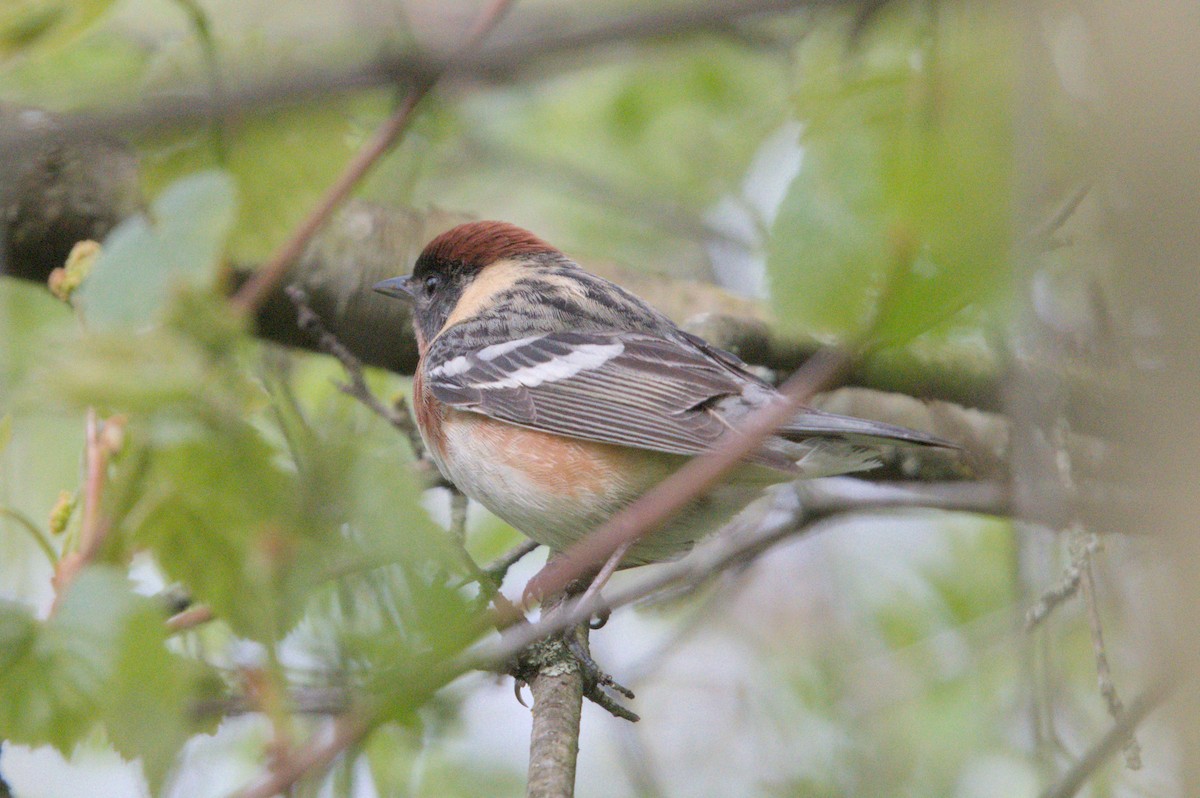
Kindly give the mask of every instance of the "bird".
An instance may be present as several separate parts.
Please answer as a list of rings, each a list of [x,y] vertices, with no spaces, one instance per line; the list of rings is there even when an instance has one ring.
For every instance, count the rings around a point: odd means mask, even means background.
[[[409,301],[419,356],[412,387],[414,417],[428,453],[444,476],[468,496],[536,542],[562,552],[691,458],[712,450],[753,411],[785,398],[737,357],[684,330],[630,291],[587,271],[554,246],[521,227],[502,221],[475,221],[456,226],[431,240],[416,260],[411,274],[377,282],[374,291]],[[882,449],[892,445],[954,449],[952,444],[924,432],[805,407],[770,437],[716,488],[695,499],[669,523],[633,544],[620,562],[621,568],[678,558],[702,537],[729,521],[769,485],[786,481],[858,472],[878,466]]]

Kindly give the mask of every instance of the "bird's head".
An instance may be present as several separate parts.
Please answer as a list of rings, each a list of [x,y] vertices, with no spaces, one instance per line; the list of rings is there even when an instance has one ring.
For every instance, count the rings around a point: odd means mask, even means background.
[[[383,281],[374,286],[374,290],[389,296],[404,298],[414,303],[413,316],[420,345],[430,341],[449,323],[472,314],[501,287],[512,282],[517,273],[536,264],[535,255],[560,254],[558,250],[528,231],[509,223],[496,221],[477,221],[460,225],[435,237],[417,258],[412,274]]]

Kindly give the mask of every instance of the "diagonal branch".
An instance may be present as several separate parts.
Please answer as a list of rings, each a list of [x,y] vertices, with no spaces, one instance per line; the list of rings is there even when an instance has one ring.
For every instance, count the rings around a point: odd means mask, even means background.
[[[445,73],[451,71],[465,56],[478,48],[484,38],[499,22],[515,0],[492,0],[470,27],[456,57],[444,66],[413,82],[400,105],[355,155],[342,173],[292,235],[231,299],[234,306],[246,312],[256,311],[285,276],[296,260],[300,258],[313,238],[378,160],[394,146],[408,128],[417,106]]]
[[[1004,515],[1011,511],[1011,500],[1004,485],[993,483],[873,483],[850,477],[832,477],[792,483],[789,490],[778,492],[764,518],[748,527],[739,521],[712,536],[712,540],[679,561],[655,565],[648,574],[606,597],[598,596],[587,602],[576,602],[535,623],[509,627],[500,639],[478,644],[450,662],[448,670],[462,674],[471,670],[498,670],[531,643],[588,621],[599,612],[629,605],[673,586],[702,581],[727,568],[757,556],[777,543],[811,529],[816,522],[844,513],[919,508]]]
[[[1084,785],[1110,757],[1125,746],[1141,722],[1170,695],[1174,686],[1166,681],[1159,681],[1132,700],[1112,728],[1064,774],[1061,779],[1042,793],[1040,798],[1070,798],[1076,795]]]
[[[694,498],[712,487],[729,471],[760,446],[773,431],[793,417],[803,404],[836,377],[851,361],[845,352],[830,349],[818,353],[793,374],[780,390],[786,400],[769,404],[749,416],[723,444],[710,453],[694,458],[567,550],[562,556],[550,562],[530,580],[525,592],[526,597],[546,596],[559,592],[574,580],[591,573],[623,546],[631,545],[658,528]]]

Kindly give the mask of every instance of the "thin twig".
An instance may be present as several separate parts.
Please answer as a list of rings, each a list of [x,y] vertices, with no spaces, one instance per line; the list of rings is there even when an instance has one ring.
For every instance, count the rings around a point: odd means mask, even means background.
[[[584,592],[580,599],[581,602],[593,600],[612,576],[627,552],[633,546],[633,541],[627,541],[617,547]]]
[[[356,713],[348,713],[338,717],[311,737],[306,745],[281,760],[268,772],[235,794],[235,798],[269,798],[283,793],[302,778],[309,774],[323,771],[341,754],[365,736],[372,726],[368,720]]]
[[[425,453],[423,443],[406,403],[398,402],[392,409],[383,404],[374,394],[366,383],[362,362],[332,333],[326,328],[320,316],[309,306],[307,292],[293,284],[285,289],[286,294],[297,310],[297,327],[317,338],[320,349],[335,357],[342,366],[348,378],[349,383],[335,383],[340,391],[356,399],[388,422],[407,437],[417,458],[422,459]]]
[[[816,354],[791,376],[779,390],[786,401],[773,402],[754,412],[713,451],[694,458],[569,548],[561,558],[556,558],[531,579],[525,590],[526,600],[562,591],[572,581],[582,577],[601,565],[622,545],[634,543],[657,528],[699,495],[713,486],[728,472],[759,447],[766,438],[795,415],[799,408],[849,364],[851,358],[843,351],[828,349]]]
[[[322,716],[340,716],[346,714],[351,705],[351,692],[345,687],[301,687],[289,690],[286,703],[289,711],[295,714]],[[237,716],[261,711],[261,706],[250,696],[243,693],[220,698],[201,699],[191,706],[191,716],[198,720],[204,721],[219,717]]]
[[[764,551],[782,540],[805,531],[815,522],[840,513],[907,508],[929,508],[1003,515],[1011,511],[1011,502],[1005,487],[994,483],[947,483],[943,484],[873,483],[848,477],[835,477],[803,481],[792,485],[794,491],[782,494],[788,500],[786,506],[774,508],[761,523],[750,529],[735,527],[714,534],[712,542],[677,562],[660,564],[646,576],[605,598],[598,597],[586,603],[576,602],[535,623],[510,628],[499,640],[480,643],[450,662],[449,671],[463,673],[472,670],[495,670],[498,665],[509,661],[531,643],[589,620],[594,614],[630,604],[678,584],[701,581],[743,560],[747,551]]]
[[[1025,621],[1026,631],[1031,630],[1045,620],[1054,609],[1076,594],[1079,590],[1083,573],[1097,540],[1092,536],[1090,546],[1072,547],[1071,557],[1058,584],[1046,590],[1026,613]]]
[[[1044,246],[1049,243],[1054,233],[1058,231],[1073,215],[1089,192],[1092,186],[1088,183],[1084,183],[1075,189],[1064,201],[1054,213],[1034,229],[1027,234],[1027,240],[1031,243],[1039,244]]]
[[[443,74],[452,70],[464,54],[473,52],[512,6],[514,0],[492,0],[468,29],[456,56],[441,69],[413,82],[398,107],[356,154],[316,206],[281,247],[272,256],[238,291],[232,299],[232,305],[248,313],[257,310],[303,252],[316,234],[374,165],[396,144],[407,129],[421,100],[429,93]]]
[[[1042,793],[1040,798],[1070,798],[1076,795],[1084,785],[1094,774],[1114,753],[1125,745],[1135,730],[1150,712],[1162,704],[1176,686],[1164,680],[1152,685],[1134,699],[1109,731],[1072,766],[1057,782]]]
[[[315,207],[271,257],[237,292],[231,299],[233,306],[248,313],[258,309],[276,285],[281,282],[292,265],[303,253],[311,240],[376,162],[392,147],[407,128],[418,103],[425,95],[432,84],[427,82],[418,82],[411,87],[398,108],[383,123],[357,153]]]
[[[107,479],[109,459],[119,449],[125,420],[123,416],[114,416],[101,422],[94,408],[88,408],[85,429],[85,475],[83,512],[77,549],[59,559],[53,581],[56,593],[50,612],[55,611],[68,588],[85,566],[92,562],[99,553],[111,529],[111,525],[101,512],[102,498]]]
[[[450,516],[449,531],[453,540],[462,550],[466,552],[466,534],[468,503],[467,496],[456,489],[450,493]],[[472,561],[472,565],[478,570],[478,566]]]
[[[213,620],[215,616],[211,608],[206,605],[199,605],[187,609],[173,615],[166,621],[168,632],[175,633],[188,630]]]
[[[1098,685],[1111,717],[1119,721],[1125,711],[1113,679],[1103,636],[1103,629],[1093,570],[1093,557],[1091,553],[1099,546],[1094,533],[1086,533],[1080,528],[1075,533],[1084,537],[1077,544],[1081,551],[1087,552],[1083,557],[1080,582],[1082,595],[1087,612],[1096,665]],[[1131,730],[1123,748],[1127,767],[1132,770],[1139,770],[1142,766],[1140,745]]]
[[[317,339],[319,348],[337,359],[348,377],[349,383],[334,383],[341,392],[355,399],[384,419],[407,438],[416,461],[421,465],[430,487],[446,487],[457,493],[456,488],[445,479],[429,457],[417,426],[406,401],[403,396],[397,397],[389,407],[377,398],[366,383],[362,362],[331,332],[327,329],[320,317],[309,305],[306,291],[294,285],[286,287],[285,292],[297,310],[297,326]]]
[[[540,544],[529,539],[517,545],[482,568],[487,574],[498,575],[501,580],[510,568],[526,556],[538,548]]]

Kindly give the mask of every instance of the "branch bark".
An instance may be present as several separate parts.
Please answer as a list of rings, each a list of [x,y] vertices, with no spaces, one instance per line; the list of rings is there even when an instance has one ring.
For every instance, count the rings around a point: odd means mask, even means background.
[[[130,149],[113,138],[70,136],[61,118],[39,111],[0,106],[0,126],[40,132],[39,144],[4,150],[0,165],[0,274],[44,284],[52,270],[64,263],[74,243],[85,238],[102,240],[117,224],[143,206],[136,158]],[[351,200],[325,225],[290,271],[289,282],[302,288],[326,325],[363,364],[409,375],[415,367],[417,356],[407,306],[371,292],[373,283],[407,271],[426,242],[450,227],[473,217],[440,210],[420,211]],[[609,263],[588,261],[585,267],[631,289],[688,329],[750,362],[779,371],[792,371],[820,349],[820,341],[782,337],[772,331],[769,312],[762,304],[732,294],[716,286],[638,272]],[[986,409],[1000,406],[996,366],[985,358],[965,355],[954,359],[913,357],[902,364],[879,359],[853,367],[845,376],[849,384]],[[298,327],[296,310],[280,284],[266,294],[254,316],[257,336],[280,345],[319,351],[317,338]],[[252,278],[256,266],[244,263],[232,269],[225,289],[233,296]]]
[[[526,798],[569,798],[573,797],[578,753],[583,690],[583,677],[580,665],[561,638],[557,635],[531,645],[521,658],[529,663],[531,673],[526,679],[533,697],[529,761]],[[544,615],[550,615],[560,610],[567,598],[561,592],[544,610]]]

